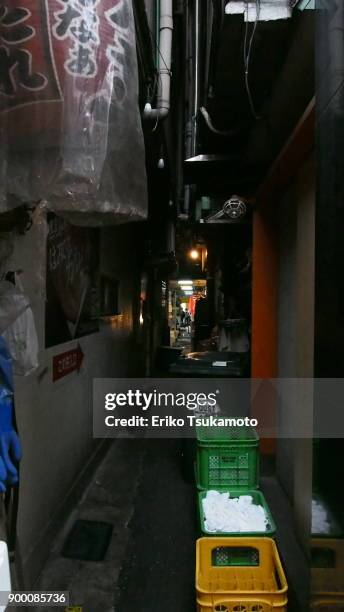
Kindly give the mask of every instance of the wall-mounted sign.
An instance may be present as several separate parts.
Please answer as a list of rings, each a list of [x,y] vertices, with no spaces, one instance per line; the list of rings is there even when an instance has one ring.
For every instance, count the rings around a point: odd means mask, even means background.
[[[51,214],[48,219],[49,229],[47,240],[47,275],[46,332],[45,341],[46,347],[54,346],[80,337],[98,331],[99,299],[99,256],[98,233],[96,229],[72,226],[63,219]]]
[[[54,356],[53,359],[53,382],[54,382],[62,378],[75,371],[79,372],[81,367],[84,355],[81,348],[79,343],[76,348],[69,350]]]

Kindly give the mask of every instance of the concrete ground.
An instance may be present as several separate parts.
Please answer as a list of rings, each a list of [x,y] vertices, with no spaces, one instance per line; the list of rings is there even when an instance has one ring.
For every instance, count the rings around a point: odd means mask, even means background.
[[[87,489],[51,547],[49,559],[36,586],[36,590],[57,590],[70,592],[70,606],[82,606],[82,612],[195,612],[194,580],[196,525],[196,492],[193,483],[187,484],[182,477],[181,449],[179,440],[116,440],[112,445],[96,471]],[[261,484],[279,529],[278,543],[291,586],[289,612],[305,611],[306,562],[293,533],[292,513],[285,496],[273,476],[262,477]],[[66,536],[76,518],[110,522],[115,527],[105,560],[101,562],[85,562],[63,558],[60,553]],[[44,612],[65,608],[37,608],[36,612]]]
[[[130,525],[133,535],[128,548],[117,591],[115,610],[119,612],[158,612],[195,611],[194,581],[196,524],[195,518],[196,498],[195,487],[191,484],[186,484],[181,477],[181,448],[179,440],[152,440],[147,443],[141,482],[138,490],[133,517]]]
[[[309,605],[309,581],[310,579],[308,563],[305,555],[295,535],[293,514],[291,505],[285,493],[274,477],[270,476],[263,476],[260,481],[260,485],[273,516],[277,527],[277,542],[279,551],[284,567],[289,587],[288,599],[289,598],[288,612],[307,612]]]
[[[178,347],[182,349],[183,349],[181,353],[186,354],[192,351],[192,344],[191,333],[190,333],[185,329],[187,328],[183,328],[179,333],[178,337],[175,342],[174,347]]]
[[[132,535],[129,524],[132,518],[137,491],[140,482],[144,455],[144,442],[139,440],[115,440],[97,470],[74,511],[63,526],[59,535],[51,548],[50,556],[35,588],[37,590],[45,590],[70,591],[70,606],[82,606],[82,612],[114,612],[114,595],[124,557]],[[60,553],[66,537],[76,519],[96,520],[110,522],[114,527],[111,541],[105,560],[101,562],[86,562],[63,558]],[[36,612],[48,612],[48,610],[63,610],[66,608],[50,608],[37,608]]]
[[[82,612],[157,612],[162,610],[161,603],[165,598],[164,611],[191,610],[194,603],[194,591],[195,491],[193,485],[185,483],[181,476],[181,461],[180,442],[175,440],[116,440],[97,470],[87,490],[54,543],[47,563],[36,586],[36,590],[70,591],[70,605],[82,607]],[[114,531],[105,560],[101,562],[86,562],[63,558],[60,553],[67,534],[76,519],[98,520],[113,523]],[[46,612],[52,608],[37,608],[36,612]]]

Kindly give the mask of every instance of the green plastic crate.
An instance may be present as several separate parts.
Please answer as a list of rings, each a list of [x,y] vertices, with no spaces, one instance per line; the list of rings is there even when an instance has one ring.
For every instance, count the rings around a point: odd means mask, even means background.
[[[232,498],[238,497],[242,495],[250,495],[253,499],[253,504],[262,506],[264,508],[268,521],[267,529],[263,532],[227,532],[207,532],[205,526],[205,518],[202,501],[207,496],[207,491],[200,491],[198,494],[198,512],[200,531],[203,537],[220,537],[224,536],[235,537],[260,537],[258,536],[267,537],[275,537],[276,531],[276,525],[264,496],[262,492],[257,490],[237,491],[239,490],[228,490]],[[224,492],[222,489],[220,492]]]
[[[196,481],[198,489],[203,490],[215,489],[220,490],[233,490],[244,491],[258,488],[259,472],[259,438],[257,433],[252,427],[203,427],[197,429]]]

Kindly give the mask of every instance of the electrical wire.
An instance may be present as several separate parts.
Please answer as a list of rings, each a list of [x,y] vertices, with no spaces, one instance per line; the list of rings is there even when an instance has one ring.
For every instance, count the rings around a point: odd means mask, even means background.
[[[248,18],[249,14],[249,0],[246,0],[246,24],[245,28],[244,51],[244,57],[245,79],[245,85],[252,114],[256,120],[259,120],[261,117],[257,114],[253,97],[251,91],[249,80],[249,72],[252,49],[252,47],[256,32],[259,20],[261,7],[261,0],[256,0],[256,17],[251,36],[248,43],[248,34],[249,22]]]
[[[208,128],[214,133],[218,135],[226,137],[231,136],[237,132],[240,128],[240,127],[233,128],[233,129],[225,131],[217,129],[213,124],[209,114],[206,108],[201,106],[200,111],[205,121]]]
[[[154,78],[152,87],[150,83],[148,84],[147,89],[147,101],[151,102],[155,96],[158,90],[159,84],[160,74],[157,72],[154,73]],[[157,115],[155,124],[152,130],[150,131],[155,132],[157,129],[159,121],[159,117]]]
[[[161,59],[167,71],[170,75],[171,76],[172,75],[172,71],[169,69],[162,53],[158,42],[155,36],[150,28],[149,29],[150,35],[153,46],[154,47],[155,47],[158,52],[159,56]]]
[[[151,86],[150,82],[147,87],[147,97],[148,101],[151,101],[155,96],[158,90],[160,76],[158,72],[154,72],[154,78]]]
[[[156,131],[159,123],[159,116],[157,115],[155,124],[152,130],[151,131],[152,133]]]

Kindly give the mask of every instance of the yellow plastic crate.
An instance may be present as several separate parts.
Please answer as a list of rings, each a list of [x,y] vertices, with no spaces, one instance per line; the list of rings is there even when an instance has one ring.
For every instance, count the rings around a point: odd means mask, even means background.
[[[325,599],[320,597],[319,599],[315,598],[311,604],[311,610],[318,612],[344,612],[344,599]]]
[[[232,538],[226,537],[216,538],[212,537],[197,539],[196,548],[196,578],[197,612],[269,612],[275,610],[281,612],[287,612],[287,583],[275,542],[271,538],[257,537],[238,537]]]
[[[324,538],[312,538],[311,546],[312,556],[311,581],[312,608],[320,612],[324,612],[328,609],[332,609],[339,612],[344,612],[344,539]]]

